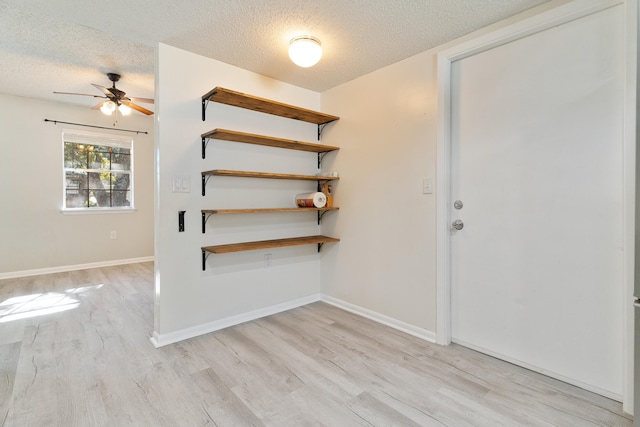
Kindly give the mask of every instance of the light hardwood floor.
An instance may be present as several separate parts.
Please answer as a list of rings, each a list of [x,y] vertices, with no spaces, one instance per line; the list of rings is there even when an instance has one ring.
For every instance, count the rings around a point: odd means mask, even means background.
[[[320,302],[158,349],[148,341],[153,325],[153,263],[145,263],[0,281],[0,420],[3,426],[371,426],[629,426],[632,420],[624,416],[619,403],[456,345],[445,347],[434,345]],[[41,314],[47,309],[65,310],[55,313]]]

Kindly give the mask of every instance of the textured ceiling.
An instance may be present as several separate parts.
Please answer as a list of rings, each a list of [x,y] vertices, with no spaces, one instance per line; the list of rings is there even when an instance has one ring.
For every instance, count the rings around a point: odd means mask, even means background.
[[[547,0],[199,0],[176,1],[172,0],[0,0],[0,62],[3,76],[0,80],[0,93],[90,105],[96,102],[92,98],[51,94],[55,91],[97,93],[90,83],[109,86],[105,72],[118,72],[123,76],[117,87],[134,97],[153,97],[154,45],[161,42],[315,91],[322,91],[547,2]],[[296,35],[310,34],[321,40],[324,52],[319,64],[309,69],[298,68],[287,57],[288,41]]]

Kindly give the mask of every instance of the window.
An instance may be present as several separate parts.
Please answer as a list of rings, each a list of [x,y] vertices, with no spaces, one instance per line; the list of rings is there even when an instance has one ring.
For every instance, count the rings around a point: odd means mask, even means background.
[[[64,173],[64,187],[63,210],[117,210],[133,208],[133,140],[105,134],[86,133],[63,131],[64,161],[63,167]]]

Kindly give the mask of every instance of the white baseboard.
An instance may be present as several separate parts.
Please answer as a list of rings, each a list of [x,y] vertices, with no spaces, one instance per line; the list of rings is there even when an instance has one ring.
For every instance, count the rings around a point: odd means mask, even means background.
[[[264,317],[306,305],[321,300],[321,294],[316,294],[310,296],[301,298],[272,306],[259,309],[238,315],[232,316],[204,324],[195,326],[164,334],[159,334],[154,331],[153,335],[150,339],[153,345],[157,348],[180,341],[219,330]]]
[[[436,342],[435,333],[361,307],[323,294],[316,294],[284,303],[260,309],[234,316],[164,334],[160,334],[154,331],[150,339],[153,345],[157,348],[191,338],[275,314],[319,301],[325,302],[336,307],[385,325],[408,334],[432,343]]]
[[[115,260],[73,265],[51,267],[29,270],[16,271],[12,272],[0,273],[0,280],[5,279],[17,278],[31,276],[56,273],[95,268],[107,267],[111,266],[147,262],[154,261],[154,256],[150,256],[148,257],[133,258],[127,259]]]
[[[354,304],[349,303],[323,294],[321,297],[321,301],[322,301],[339,308],[361,316],[390,327],[416,337],[432,343],[436,343],[436,335],[434,332],[426,330],[399,320],[373,311]]]

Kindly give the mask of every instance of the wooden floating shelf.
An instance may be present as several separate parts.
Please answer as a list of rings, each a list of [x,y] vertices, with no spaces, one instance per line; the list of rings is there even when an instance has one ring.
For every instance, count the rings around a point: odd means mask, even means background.
[[[303,175],[295,174],[287,174],[263,172],[242,171],[234,170],[225,170],[217,169],[208,171],[202,172],[202,176],[218,176],[237,177],[258,178],[279,179],[298,180],[321,181],[338,180],[340,177],[326,176]]]
[[[290,238],[279,239],[258,241],[239,243],[202,247],[203,251],[211,253],[219,254],[254,250],[293,246],[311,244],[323,244],[329,242],[339,242],[339,239],[320,235],[315,236],[309,236]]]
[[[290,212],[314,212],[338,210],[340,208],[336,207],[312,208],[290,207],[292,208],[258,208],[236,209],[226,209],[204,210],[200,211],[204,214],[231,214],[254,213],[267,213]]]
[[[205,159],[206,139],[215,139],[273,147],[303,151],[318,153],[319,154],[339,150],[339,147],[298,141],[278,138],[223,129],[215,129],[201,135],[202,141],[202,158]]]
[[[273,213],[296,212],[317,212],[317,220],[319,225],[322,218],[326,212],[338,210],[338,207],[327,207],[319,208],[303,207],[305,208],[297,207],[288,207],[286,208],[256,208],[234,209],[201,210],[202,224],[202,233],[206,233],[206,223],[211,215],[218,214],[238,214],[261,213]]]
[[[202,269],[206,271],[206,259],[209,254],[219,254],[264,249],[311,244],[318,244],[318,253],[324,243],[335,242],[339,242],[340,239],[319,235],[315,236],[309,236],[259,241],[239,243],[219,245],[202,247]]]
[[[216,87],[202,96],[202,120],[205,120],[206,103],[209,101],[225,104],[251,110],[302,121],[319,125],[322,125],[339,119],[339,117],[287,104],[234,91],[220,87]]]

